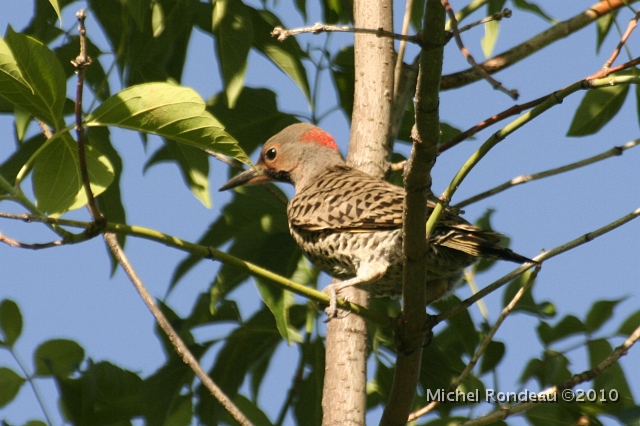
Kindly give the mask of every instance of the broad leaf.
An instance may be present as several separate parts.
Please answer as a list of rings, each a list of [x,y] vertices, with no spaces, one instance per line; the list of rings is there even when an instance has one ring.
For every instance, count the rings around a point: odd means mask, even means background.
[[[86,118],[86,126],[115,126],[137,131],[155,134],[202,149],[212,150],[234,158],[249,165],[250,161],[234,139],[225,132],[223,126],[210,114],[205,109],[205,104],[198,94],[192,89],[165,83],[148,83],[130,87],[109,98]]]
[[[341,107],[345,113],[346,117],[350,120],[352,115],[354,98],[355,71],[354,64],[354,50],[353,46],[348,46],[342,48],[332,59],[332,74],[338,93]]]
[[[76,142],[67,133],[54,140],[39,153],[34,164],[33,185],[38,207],[45,212],[56,217],[68,211],[84,206],[87,202],[86,194],[83,186]],[[108,159],[93,146],[85,145],[86,161],[92,191],[95,197],[103,192],[114,179],[114,169]]]
[[[122,160],[118,152],[113,146],[110,139],[110,132],[108,128],[104,127],[87,128],[86,136],[91,146],[96,148],[105,155],[113,168],[114,176],[112,183],[97,198],[97,202],[100,210],[110,222],[123,224],[126,223],[126,213],[122,202],[122,198],[120,188],[120,180],[122,172]],[[113,274],[119,265],[112,252],[108,250],[111,261],[111,273]],[[125,246],[126,234],[117,234],[116,237],[121,247]]]
[[[593,388],[597,390],[601,389],[607,392],[613,388],[619,393],[619,400],[614,404],[609,403],[601,405],[605,411],[611,413],[615,413],[620,411],[624,408],[632,407],[635,405],[631,391],[624,373],[619,363],[613,363],[600,374],[595,377],[593,381]],[[612,353],[613,349],[608,341],[604,339],[595,339],[587,342],[590,368],[594,368]]]
[[[566,136],[584,136],[596,133],[610,121],[618,112],[622,106],[629,90],[629,86],[625,84],[589,90],[584,97],[575,114],[568,132]]]
[[[613,312],[616,306],[626,298],[621,299],[613,300],[603,300],[595,302],[588,314],[585,321],[586,330],[590,333],[597,331],[601,326],[613,316]]]
[[[569,360],[561,353],[551,350],[545,350],[542,360],[533,358],[535,359],[530,360],[520,378],[520,383],[525,384],[529,379],[536,378],[541,388],[557,384],[569,379],[572,375],[568,368]]]
[[[87,370],[82,372],[79,378],[55,378],[61,394],[60,403],[69,422],[73,424],[98,425],[121,425],[130,424],[131,418],[142,416],[146,407],[143,397],[143,381],[138,375],[107,362],[101,362],[94,365],[91,361]]]
[[[21,387],[26,381],[25,379],[9,368],[4,367],[0,367],[0,408],[4,407],[16,397]]]
[[[628,336],[635,331],[636,328],[640,327],[640,310],[635,312],[635,313],[631,315],[623,322],[619,328],[617,333],[626,336]]]
[[[501,362],[504,356],[506,350],[506,346],[503,342],[495,341],[491,341],[482,357],[480,372],[484,373],[495,370],[496,366]]]
[[[12,103],[59,130],[64,126],[62,114],[66,91],[66,81],[63,70],[54,53],[37,40],[14,31],[10,26],[5,40],[0,39],[0,95]]]
[[[292,115],[281,112],[278,107],[275,93],[267,89],[256,89],[247,87],[241,92],[234,109],[229,109],[225,93],[220,93],[209,100],[207,108],[224,126],[227,132],[232,135],[246,152],[251,152],[264,143],[272,136],[289,125],[300,121]]]
[[[34,354],[35,374],[41,376],[45,376],[54,375],[60,377],[66,377],[79,370],[80,364],[83,360],[85,354],[84,350],[79,344],[74,341],[63,339],[50,340],[38,346]]]
[[[208,155],[203,151],[184,144],[179,144],[171,140],[165,140],[165,145],[158,149],[147,162],[144,167],[145,171],[153,165],[163,162],[176,162],[181,171],[184,179],[194,196],[207,208],[211,208],[211,201],[209,191],[209,183],[208,179],[209,167]]]
[[[551,23],[555,23],[556,22],[552,17],[547,14],[535,3],[525,0],[512,0],[516,8],[534,13],[543,19]]]
[[[18,306],[14,301],[5,298],[0,304],[0,331],[2,332],[3,338],[0,343],[9,347],[12,347],[21,334],[23,323],[22,316]]]
[[[216,37],[216,50],[230,108],[233,108],[243,87],[248,55],[253,42],[254,33],[252,16],[248,7],[240,0],[218,0],[214,3],[213,14],[213,30]]]
[[[596,53],[598,53],[606,37],[610,31],[613,26],[612,24],[616,21],[618,10],[607,13],[599,18],[596,22],[597,36]]]
[[[54,9],[59,20],[62,20],[60,7],[58,0],[49,0],[49,1],[51,5]]]
[[[257,10],[249,8],[251,16],[253,20],[254,36],[253,42],[255,47],[275,64],[296,83],[307,99],[310,103],[311,98],[309,85],[306,72],[302,62],[303,53],[295,37],[290,37],[283,41],[279,41],[270,35],[271,31],[278,26],[283,26],[282,22],[272,12],[265,10]]]
[[[575,334],[586,333],[586,326],[576,317],[572,315],[567,315],[553,327],[543,321],[541,321],[537,329],[538,335],[543,343],[547,346],[554,342]]]
[[[489,58],[492,54],[500,32],[500,22],[494,20],[484,24],[484,36],[481,38],[480,43],[485,57]],[[502,11],[505,4],[505,0],[490,0],[487,4],[487,16],[491,16]]]
[[[556,313],[555,307],[552,302],[544,301],[539,303],[534,300],[531,286],[521,298],[512,311],[521,311],[529,313],[541,318],[546,318],[553,317]],[[528,270],[509,283],[503,295],[503,307],[508,305],[516,294],[529,278],[533,270]]]

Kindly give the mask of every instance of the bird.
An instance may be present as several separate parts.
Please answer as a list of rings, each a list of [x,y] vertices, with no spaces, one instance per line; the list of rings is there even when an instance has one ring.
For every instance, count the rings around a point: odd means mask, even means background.
[[[402,229],[405,192],[403,188],[355,169],[346,165],[332,136],[320,128],[309,123],[297,123],[287,127],[269,139],[262,147],[259,160],[254,167],[233,177],[221,187],[220,192],[239,186],[273,181],[294,184],[295,194],[286,205],[290,233],[303,252],[317,268],[342,281],[328,286],[324,289],[331,297],[329,317],[335,316],[337,293],[350,286],[356,286],[365,290],[373,297],[401,297],[403,269]],[[446,208],[429,239],[429,250],[425,259],[427,272],[426,291],[428,303],[444,298],[461,285],[464,269],[480,258],[499,259],[518,263],[535,262],[499,244],[501,234],[474,226],[461,217],[454,209]],[[427,201],[428,215],[434,210],[435,202]]]

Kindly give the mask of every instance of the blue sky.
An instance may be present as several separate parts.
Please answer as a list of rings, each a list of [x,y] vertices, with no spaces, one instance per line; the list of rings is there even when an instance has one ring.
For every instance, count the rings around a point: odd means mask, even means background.
[[[0,245],[1,266],[0,297],[16,300],[23,314],[25,325],[16,349],[21,361],[32,370],[32,354],[37,345],[53,337],[77,340],[93,360],[108,360],[145,376],[151,374],[165,359],[155,333],[153,320],[121,270],[112,279],[104,242],[98,238],[80,245],[31,252]],[[600,227],[640,207],[638,180],[639,147],[620,156],[570,173],[523,185],[465,208],[465,217],[473,222],[488,208],[495,208],[494,227],[511,237],[511,248],[529,258]],[[622,320],[639,309],[640,219],[544,264],[533,292],[538,300],[554,301],[559,318],[571,313],[582,319],[596,300],[627,298],[617,309],[615,317],[598,336],[614,332]],[[580,138],[564,137],[583,94],[574,95],[503,141],[471,173],[455,195],[454,203],[519,175],[537,172],[586,158],[638,137],[637,106],[631,92],[619,115],[595,136]],[[142,167],[161,142],[153,136],[146,151],[135,133],[113,130],[112,138],[124,161],[122,190],[129,222],[196,242],[230,197],[215,190],[227,179],[227,166],[211,159],[210,183],[213,208],[207,209],[190,194],[175,166],[161,163],[142,174]],[[561,88],[600,69],[619,39],[613,32],[606,40],[599,56],[595,56],[595,29],[592,25],[496,75],[507,88],[518,88],[522,103]],[[441,118],[462,130],[514,104],[511,100],[482,81],[463,89],[441,93]],[[508,343],[499,381],[502,391],[518,390],[517,378],[529,358],[541,355],[542,347],[535,334],[537,320],[519,313],[507,320],[495,338]],[[161,298],[166,292],[173,269],[185,254],[158,244],[129,238],[125,252],[154,296]],[[195,88],[205,100],[222,89],[211,38],[194,31],[182,84]],[[308,116],[306,100],[289,79],[258,54],[251,53],[246,85],[275,90],[281,110]],[[260,403],[274,419],[291,382],[298,349],[281,345],[266,381]],[[188,314],[197,295],[208,288],[219,266],[213,262],[200,262],[173,291],[167,301],[180,315]],[[457,148],[440,156],[434,169],[434,193],[441,193],[465,159],[499,127],[494,126]],[[503,22],[495,52],[501,52],[550,26],[537,16],[516,9],[512,18]],[[24,387],[15,402],[0,410],[0,417],[15,425],[43,416],[30,388]],[[0,231],[23,242],[46,241],[54,237],[41,226],[2,220]],[[0,30],[10,24],[18,31],[28,23],[32,9],[21,2],[1,0]],[[564,20],[584,10],[594,1],[558,2],[545,0],[537,2],[557,20]],[[333,112],[320,125],[334,135],[346,155],[349,123],[341,112]],[[621,362],[637,401],[640,393],[640,349],[634,347]],[[248,281],[230,296],[238,301],[245,318],[261,304],[254,286]],[[61,424],[55,398],[57,393],[52,380],[36,379],[55,424]],[[452,42],[445,53],[445,73],[468,68]],[[321,78],[320,113],[336,103],[328,73]],[[282,0],[277,11],[288,28],[303,25],[301,17]],[[464,41],[478,61],[483,58],[479,43],[482,28],[464,33]],[[476,279],[482,287],[514,268],[504,262]],[[569,351],[572,372],[583,371],[589,365],[583,350]],[[502,296],[497,292],[484,299],[492,321],[500,314]],[[109,50],[90,15],[87,21],[89,35],[105,50]],[[198,330],[198,337],[207,340],[224,335],[226,329],[208,327]],[[298,38],[300,45],[324,43],[326,35],[303,35]],[[352,42],[351,35],[331,35],[332,50]],[[15,146],[8,136],[0,144],[0,162],[10,154]],[[76,26],[73,16],[80,5],[65,9],[64,29]],[[6,136],[13,130],[11,117],[0,117],[0,127]],[[18,367],[6,351],[0,351],[0,366]],[[309,2],[310,24],[320,20],[314,2]],[[629,42],[630,51],[638,54],[638,33],[634,33]],[[18,206],[3,202],[0,211],[23,212]],[[395,21],[399,29],[404,5],[397,3]],[[88,219],[83,209],[68,214],[69,218]],[[214,350],[202,359],[206,370],[214,360]],[[566,349],[582,341],[578,339],[562,343],[557,349]],[[106,69],[113,58],[106,54],[101,59]],[[619,22],[624,28],[631,14],[627,12]],[[466,298],[471,292],[463,287],[457,294]],[[477,307],[470,308],[474,318],[481,318]],[[370,424],[376,423],[379,412],[370,415]],[[398,150],[408,153],[407,145],[398,144]],[[623,339],[617,338],[610,341],[616,347]],[[625,52],[616,63],[628,60]],[[454,9],[465,3],[452,1]],[[112,89],[119,86],[112,78]]]

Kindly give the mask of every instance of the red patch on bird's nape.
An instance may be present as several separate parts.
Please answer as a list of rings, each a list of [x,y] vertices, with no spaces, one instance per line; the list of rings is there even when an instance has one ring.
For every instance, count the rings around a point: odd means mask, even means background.
[[[338,148],[336,143],[332,136],[326,132],[318,128],[316,128],[308,131],[303,134],[300,139],[301,142],[313,142],[318,144],[338,151]]]

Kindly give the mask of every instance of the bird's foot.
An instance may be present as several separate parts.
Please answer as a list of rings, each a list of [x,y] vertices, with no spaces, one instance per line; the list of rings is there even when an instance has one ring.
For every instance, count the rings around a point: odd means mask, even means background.
[[[344,318],[350,314],[349,312],[340,315],[337,306],[337,299],[338,291],[340,290],[339,286],[335,284],[332,284],[325,287],[322,291],[329,296],[330,300],[328,307],[324,310],[328,317],[323,322],[328,322],[335,318],[341,319]]]

